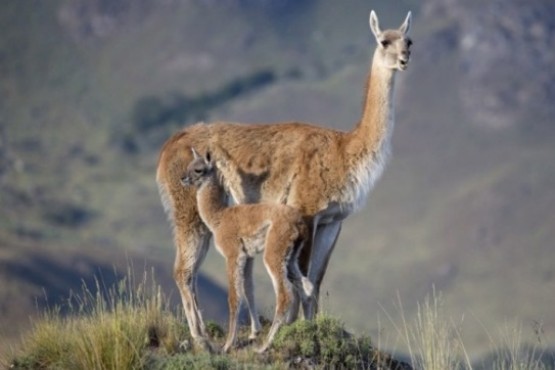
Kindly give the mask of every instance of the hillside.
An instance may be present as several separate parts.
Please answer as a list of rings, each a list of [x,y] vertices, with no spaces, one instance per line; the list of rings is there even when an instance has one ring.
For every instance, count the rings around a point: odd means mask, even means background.
[[[174,253],[169,228],[158,199],[154,175],[159,146],[181,126],[199,120],[224,119],[251,122],[302,120],[347,130],[359,119],[364,79],[374,45],[367,26],[368,2],[348,0],[340,8],[331,0],[305,0],[300,2],[212,1],[42,1],[5,2],[0,13],[0,94],[0,231],[3,323],[0,331],[16,336],[38,296],[57,297],[114,264],[125,270],[125,255],[157,266],[165,290],[177,294],[170,279]],[[508,319],[519,318],[533,337],[533,322],[541,323],[546,345],[555,345],[553,242],[555,238],[555,132],[553,106],[553,22],[555,11],[549,1],[540,1],[521,11],[517,1],[461,4],[447,0],[431,0],[420,6],[407,1],[374,5],[383,27],[399,25],[409,8],[414,11],[413,38],[415,43],[410,68],[399,76],[392,161],[363,211],[346,220],[325,281],[322,308],[344,320],[347,327],[371,335],[385,332],[396,347],[395,331],[386,322],[384,310],[397,321],[397,293],[409,318],[433,285],[444,294],[448,311],[456,321],[465,315],[464,332],[478,354],[489,344],[484,325],[491,334]],[[222,259],[211,251],[201,271],[213,284],[202,301],[203,307],[223,306],[221,296],[225,281]],[[257,266],[257,293],[265,311],[271,311],[270,283],[261,266]],[[206,315],[221,321],[223,311],[216,310]],[[18,310],[14,296],[26,303]]]

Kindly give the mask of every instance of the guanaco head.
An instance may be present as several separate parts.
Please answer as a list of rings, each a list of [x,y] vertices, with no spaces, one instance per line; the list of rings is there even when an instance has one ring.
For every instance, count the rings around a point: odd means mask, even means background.
[[[372,9],[369,20],[370,28],[376,39],[378,45],[377,52],[383,66],[389,68],[403,71],[407,69],[410,56],[410,49],[412,44],[412,40],[407,35],[410,28],[411,20],[411,12],[408,13],[404,22],[398,29],[392,29],[381,31],[376,13]]]
[[[212,160],[211,155],[209,151],[207,151],[204,157],[199,155],[194,148],[191,148],[194,158],[188,166],[184,175],[181,179],[181,183],[185,186],[194,185],[192,186],[200,187],[208,177],[212,175],[214,170],[214,166]]]

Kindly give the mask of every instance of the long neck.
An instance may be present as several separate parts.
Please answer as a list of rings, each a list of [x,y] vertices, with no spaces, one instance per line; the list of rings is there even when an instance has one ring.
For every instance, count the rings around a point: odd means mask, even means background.
[[[356,127],[350,134],[350,151],[361,152],[378,151],[385,139],[386,141],[391,133],[394,118],[393,101],[395,70],[385,67],[380,63],[378,51],[376,51],[373,60],[370,72],[367,78],[366,88],[366,92],[361,120]]]
[[[226,192],[219,182],[216,174],[214,173],[201,185],[197,192],[197,199],[199,214],[202,219],[211,231],[218,227],[221,217],[221,211],[227,207],[227,201]]]

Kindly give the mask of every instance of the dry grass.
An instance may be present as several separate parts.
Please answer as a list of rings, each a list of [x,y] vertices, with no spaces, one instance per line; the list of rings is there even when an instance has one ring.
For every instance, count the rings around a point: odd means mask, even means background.
[[[247,341],[248,329],[240,330],[238,348],[227,356],[191,348],[183,343],[192,343],[183,318],[170,311],[166,300],[151,274],[145,273],[138,282],[129,269],[126,277],[113,287],[105,288],[97,278],[94,292],[85,286],[79,294],[71,294],[66,307],[57,307],[46,312],[32,324],[32,329],[24,339],[20,349],[2,362],[7,367],[21,369],[180,369],[231,369],[246,368],[283,369],[297,366],[323,369],[330,365],[341,368],[367,369],[379,363],[386,369],[397,363],[392,357],[376,350],[367,337],[356,337],[348,333],[339,320],[323,315],[312,321],[300,320],[280,331],[272,348],[261,356],[252,350],[259,345]],[[216,323],[207,323],[214,349],[220,348],[225,338],[223,330]],[[266,321],[258,342],[264,339],[270,323]]]
[[[401,299],[398,296],[398,307],[401,319],[401,325],[394,323],[391,315],[386,313],[399,335],[405,343],[409,353],[410,363],[414,369],[431,370],[459,369],[476,370],[544,370],[555,369],[555,354],[546,352],[542,345],[543,332],[540,324],[536,324],[533,329],[537,340],[532,344],[523,340],[522,324],[520,322],[506,323],[495,338],[484,328],[490,340],[491,346],[490,355],[485,358],[477,360],[471,360],[461,334],[463,320],[456,322],[447,316],[442,295],[433,289],[432,294],[426,297],[423,304],[418,304],[416,317],[412,322],[408,322],[405,316]]]
[[[130,271],[125,279],[113,287],[104,290],[98,279],[95,293],[84,287],[81,294],[72,296],[69,300],[69,314],[63,316],[59,307],[49,311],[33,323],[31,333],[24,339],[22,347],[24,352],[16,356],[11,365],[17,368],[61,368],[84,369],[133,369],[143,367],[148,360],[145,349],[152,347],[163,353],[175,353],[181,341],[187,338],[188,334],[180,319],[169,310],[166,300],[151,274],[146,274],[137,282]]]
[[[418,308],[418,313],[414,322],[408,322],[402,314],[401,324],[394,326],[407,345],[410,364],[400,362],[375,348],[369,337],[357,337],[347,332],[341,322],[323,314],[313,321],[300,320],[281,329],[268,353],[259,355],[252,351],[256,346],[246,340],[249,331],[245,329],[240,331],[239,348],[227,356],[184,348],[181,344],[191,340],[183,319],[170,310],[167,302],[151,273],[144,273],[138,281],[129,268],[127,276],[114,286],[107,288],[97,278],[94,292],[84,286],[80,294],[71,294],[67,307],[51,309],[35,322],[31,331],[24,339],[22,349],[3,362],[8,368],[27,369],[228,369],[251,368],[281,369],[295,367],[305,368],[402,369],[445,370],[449,369],[538,370],[554,369],[553,362],[541,348],[542,326],[536,327],[537,343],[529,347],[522,338],[522,325],[517,323],[507,324],[500,332],[500,339],[496,341],[491,335],[492,357],[474,363],[470,360],[461,336],[461,322],[457,324],[445,315],[443,296],[433,291]],[[216,324],[210,322],[208,326],[215,349],[222,345],[225,332]],[[402,301],[398,298],[399,310],[403,312]],[[270,326],[266,323],[261,339]]]
[[[413,352],[411,356],[415,367],[432,370],[441,369],[457,369],[463,367],[463,365],[471,367],[469,359],[461,339],[460,333],[456,325],[449,319],[444,316],[443,301],[441,294],[437,294],[434,289],[432,296],[428,296],[425,300],[423,304],[418,304],[416,317],[412,330],[407,333],[412,343],[411,347]]]
[[[537,338],[537,342],[531,345],[527,343],[523,340],[523,328],[522,323],[516,321],[514,322],[508,322],[500,329],[498,337],[500,338],[500,346],[494,346],[494,357],[490,366],[492,370],[545,370],[554,368],[553,357],[551,359],[551,364],[548,363],[549,359],[545,358],[546,362],[544,360],[545,351],[542,347],[542,334],[541,325],[534,328]],[[494,342],[490,335],[490,341]]]

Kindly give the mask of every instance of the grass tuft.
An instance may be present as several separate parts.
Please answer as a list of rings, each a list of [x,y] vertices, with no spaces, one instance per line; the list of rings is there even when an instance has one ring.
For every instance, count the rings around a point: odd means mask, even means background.
[[[462,358],[466,358],[466,363],[470,364],[465,348],[461,339],[460,332],[455,324],[444,316],[444,301],[442,295],[438,293],[434,289],[431,296],[427,296],[423,304],[418,304],[416,317],[413,330],[409,335],[409,340],[412,339],[412,345],[415,349],[418,355],[413,358],[415,367],[432,370],[451,369],[460,369],[463,365]]]
[[[83,286],[81,294],[72,296],[69,301],[69,315],[62,315],[59,307],[45,313],[40,319],[33,323],[33,328],[23,342],[24,353],[11,362],[13,367],[23,369],[51,368],[92,369],[135,369],[144,367],[148,359],[147,349],[154,348],[161,353],[172,354],[178,350],[180,342],[188,338],[188,333],[181,322],[169,309],[167,303],[153,277],[145,273],[140,282],[136,282],[130,271],[127,276],[119,284],[104,291],[101,287],[100,281],[96,280],[96,293]]]
[[[516,321],[511,323],[506,323],[499,331],[500,345],[494,345],[493,358],[491,362],[488,366],[493,370],[518,370],[522,369],[531,370],[542,370],[555,369],[555,358],[548,356],[541,347],[541,337],[540,330],[536,332],[538,342],[531,345],[523,342],[522,324]]]
[[[555,354],[542,348],[543,329],[539,323],[535,323],[534,331],[536,338],[536,344],[530,345],[522,340],[522,325],[517,322],[506,325],[500,332],[499,339],[495,340],[487,331],[492,347],[491,353],[484,359],[472,362],[463,342],[460,327],[446,316],[443,296],[433,289],[432,294],[426,297],[423,304],[418,304],[416,318],[410,323],[406,320],[400,296],[398,302],[402,325],[396,325],[390,315],[386,314],[407,345],[412,368],[427,370],[464,370],[555,370]]]

